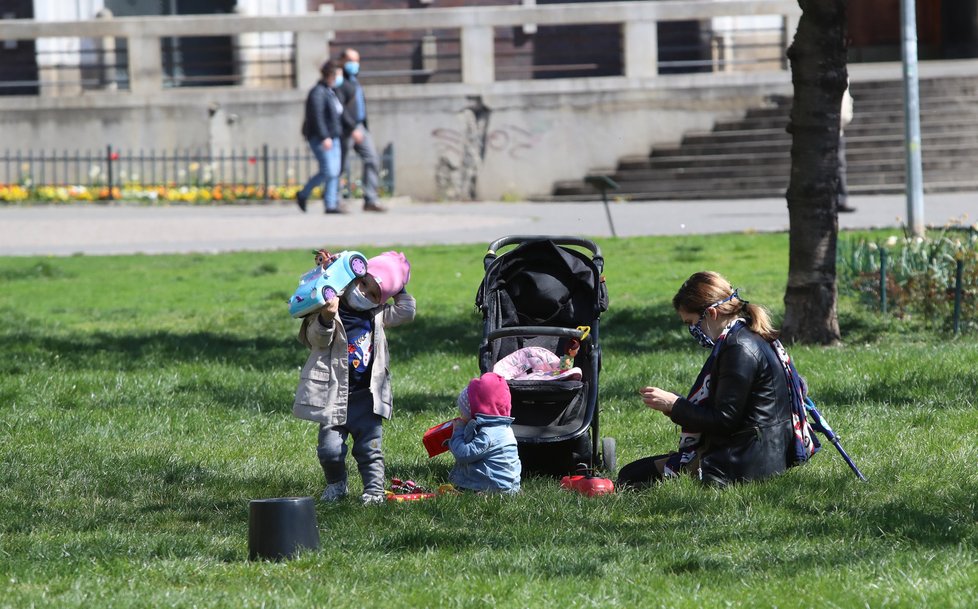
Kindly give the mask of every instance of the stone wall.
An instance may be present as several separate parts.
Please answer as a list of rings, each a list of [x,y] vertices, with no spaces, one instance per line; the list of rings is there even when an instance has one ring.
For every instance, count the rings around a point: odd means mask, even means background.
[[[653,146],[675,144],[686,130],[708,129],[716,119],[735,117],[770,94],[790,93],[790,83],[785,73],[758,75],[731,75],[724,86],[716,86],[716,75],[708,83],[698,75],[660,77],[655,87],[637,85],[622,79],[572,79],[496,86],[486,92],[449,86],[416,87],[392,85],[367,89],[372,131],[379,150],[392,143],[395,154],[396,193],[424,200],[457,199],[517,199],[549,192],[555,180],[579,178],[594,167],[611,167],[623,155],[648,154]],[[108,145],[125,150],[255,150],[266,144],[273,148],[296,148],[306,155],[299,133],[303,91],[244,91],[225,88],[168,90],[150,98],[94,94],[75,98],[35,98],[30,105],[0,99],[0,128],[6,150],[102,150]]]
[[[358,35],[375,31],[458,30],[459,78],[453,82],[383,84],[368,78],[375,55],[363,53],[364,83],[370,111],[370,125],[378,150],[393,145],[396,193],[423,199],[515,199],[549,193],[554,181],[579,178],[590,169],[612,166],[623,155],[648,154],[653,146],[675,144],[686,130],[708,128],[717,118],[733,118],[768,95],[790,92],[790,76],[782,67],[763,71],[668,73],[659,60],[658,33],[681,22],[708,20],[728,15],[774,14],[783,25],[782,49],[794,27],[799,8],[792,0],[730,0],[723,2],[668,0],[652,2],[575,3],[557,6],[481,6],[408,10],[318,12],[300,16],[179,16],[41,23],[24,20],[0,21],[0,39],[29,40],[50,37],[124,38],[127,42],[127,89],[84,90],[73,96],[8,97],[0,100],[0,132],[7,150],[97,150],[109,145],[122,150],[255,150],[264,146],[306,152],[298,132],[306,90],[316,81],[323,56],[337,53],[339,35]],[[292,88],[272,89],[221,86],[174,88],[166,86],[161,59],[161,40],[174,36],[240,36],[291,31],[296,82]],[[603,28],[618,31],[615,54],[621,65],[607,76],[508,80],[498,69],[503,60],[495,43],[497,31],[522,28],[529,24],[544,28]]]

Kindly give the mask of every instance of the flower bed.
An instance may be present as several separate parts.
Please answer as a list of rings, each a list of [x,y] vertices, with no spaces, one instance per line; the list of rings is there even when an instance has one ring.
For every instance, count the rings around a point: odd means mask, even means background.
[[[266,193],[264,187],[249,185],[176,186],[150,186],[126,185],[110,189],[105,185],[83,186],[34,186],[19,184],[0,184],[0,203],[10,204],[33,203],[58,203],[108,201],[112,200],[151,203],[182,203],[195,204],[230,203],[242,201],[265,201],[292,200],[299,186],[270,186]]]
[[[951,223],[928,237],[891,236],[880,240],[857,239],[853,240],[840,239],[838,250],[839,289],[848,289],[862,295],[865,302],[879,306],[885,289],[888,312],[900,318],[908,319],[914,316],[941,324],[950,317],[954,304],[958,261],[962,263],[962,282],[961,305],[962,319],[969,321],[970,325],[978,325],[978,225],[967,226],[962,223]],[[885,260],[885,282],[881,272]]]

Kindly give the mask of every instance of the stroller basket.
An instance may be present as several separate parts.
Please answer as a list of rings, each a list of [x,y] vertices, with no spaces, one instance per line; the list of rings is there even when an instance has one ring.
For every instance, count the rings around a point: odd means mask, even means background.
[[[551,381],[547,382],[514,380],[509,382],[514,404],[518,405],[514,412],[515,418],[513,429],[518,442],[535,443],[564,437],[569,438],[586,429],[587,418],[586,397],[586,385],[579,381]]]

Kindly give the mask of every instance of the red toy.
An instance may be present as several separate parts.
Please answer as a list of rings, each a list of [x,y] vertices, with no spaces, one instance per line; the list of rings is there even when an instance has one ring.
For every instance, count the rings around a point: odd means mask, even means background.
[[[454,419],[434,426],[428,429],[423,436],[423,443],[428,453],[430,458],[442,453],[448,450],[448,442],[452,435],[454,428]]]
[[[561,480],[561,486],[566,489],[573,490],[587,496],[594,496],[606,494],[610,494],[614,492],[614,484],[610,479],[597,477],[592,474],[584,474],[564,476]]]
[[[385,491],[386,501],[402,502],[433,498],[437,495],[433,493],[427,492],[425,488],[411,480],[403,481],[397,478],[393,478],[391,482],[391,490]]]

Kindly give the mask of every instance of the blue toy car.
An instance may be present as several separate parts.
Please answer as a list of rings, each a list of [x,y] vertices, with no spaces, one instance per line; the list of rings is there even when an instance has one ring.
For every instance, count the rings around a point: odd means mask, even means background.
[[[344,251],[334,256],[322,250],[315,252],[317,266],[300,277],[299,284],[294,294],[288,301],[290,315],[295,318],[301,318],[319,310],[330,300],[340,294],[352,281],[367,274],[367,261],[364,255],[355,251]]]

